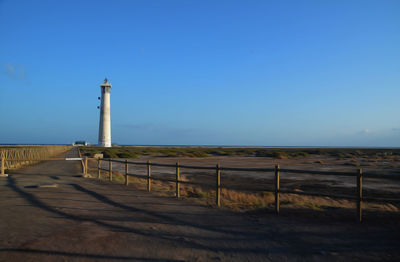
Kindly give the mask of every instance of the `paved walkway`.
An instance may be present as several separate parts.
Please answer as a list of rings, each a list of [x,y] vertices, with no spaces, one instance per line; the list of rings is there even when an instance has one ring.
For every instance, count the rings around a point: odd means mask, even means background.
[[[330,222],[327,218],[319,222],[298,219],[288,216],[277,216],[271,212],[255,215],[246,215],[199,205],[185,201],[159,196],[122,185],[80,177],[80,163],[69,161],[50,161],[15,171],[7,178],[0,178],[0,261],[291,261],[394,260],[399,260],[400,230],[398,224],[384,225],[359,224],[347,221]],[[42,183],[57,184],[59,187],[34,187]],[[76,157],[76,151],[70,151],[67,156]]]

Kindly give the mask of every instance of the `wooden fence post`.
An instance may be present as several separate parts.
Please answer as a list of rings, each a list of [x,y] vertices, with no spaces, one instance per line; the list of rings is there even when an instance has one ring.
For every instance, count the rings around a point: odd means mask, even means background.
[[[5,159],[3,154],[1,157],[1,171],[0,176],[2,177],[6,177],[9,175],[5,174]]]
[[[99,158],[98,161],[97,165],[98,171],[98,179],[100,179],[101,173],[101,169],[100,171],[101,165],[101,161]]]
[[[112,162],[110,158],[109,161],[109,181],[112,181]]]
[[[280,197],[279,193],[280,187],[280,167],[281,166],[277,165],[275,167],[275,209],[276,213],[279,213],[280,209],[280,202],[279,197]]]
[[[85,170],[84,161],[83,160],[79,161],[81,162],[82,174],[85,174]]]
[[[176,197],[179,198],[180,196],[180,185],[179,183],[180,177],[179,162],[176,162]]]
[[[85,157],[85,166],[84,171],[85,169],[84,176],[87,176],[88,172],[88,159],[86,155]]]
[[[129,183],[128,178],[128,161],[126,158],[125,163],[125,184],[127,187]]]
[[[359,222],[363,221],[362,220],[362,197],[363,199],[362,192],[362,169],[359,169],[357,173],[357,217]]]
[[[149,193],[151,190],[151,162],[149,159],[147,162],[147,189]]]
[[[220,195],[221,191],[220,182],[220,176],[221,174],[220,165],[219,162],[216,166],[216,204],[219,208],[220,206]]]

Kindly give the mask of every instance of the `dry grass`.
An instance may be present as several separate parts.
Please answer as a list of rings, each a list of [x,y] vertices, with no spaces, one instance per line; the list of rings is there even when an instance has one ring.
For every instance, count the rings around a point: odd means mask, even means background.
[[[247,211],[265,208],[274,209],[274,194],[270,192],[260,192],[256,193],[250,192],[245,192],[229,189],[221,188],[221,206],[232,209],[236,211]],[[307,196],[303,195],[280,193],[280,204],[282,208],[289,209],[310,209],[322,212],[333,209],[355,209],[356,206],[354,201],[343,199],[334,199],[329,197]],[[181,184],[180,189],[181,198],[185,200],[211,206],[216,206],[216,200],[215,190],[197,186]],[[151,187],[153,193],[164,196],[175,197],[175,183],[159,181],[152,179]],[[365,202],[363,205],[363,210],[391,212],[399,212],[399,208],[393,204],[387,203],[373,203]],[[129,184],[141,190],[147,190],[147,180],[145,176],[143,178],[129,177]],[[118,172],[113,172],[113,181],[119,183],[124,183],[125,179],[123,174]],[[97,177],[97,169],[93,168],[88,170],[91,172],[93,177]],[[103,171],[101,179],[108,179],[108,173]],[[182,176],[181,181],[188,181],[188,178]]]
[[[360,167],[360,164],[357,160],[353,159],[352,160],[343,164],[344,165],[358,167]]]

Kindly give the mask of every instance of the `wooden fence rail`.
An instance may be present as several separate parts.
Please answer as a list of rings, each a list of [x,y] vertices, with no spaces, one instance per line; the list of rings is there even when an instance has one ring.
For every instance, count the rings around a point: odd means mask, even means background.
[[[270,192],[274,194],[274,204],[276,213],[280,213],[280,193],[326,197],[345,199],[356,201],[357,220],[362,222],[362,207],[363,201],[378,202],[393,202],[400,203],[400,199],[363,197],[363,191],[362,182],[364,177],[385,179],[400,180],[400,176],[396,175],[379,175],[371,173],[363,173],[361,169],[351,172],[324,171],[312,170],[304,170],[280,168],[278,164],[273,168],[243,168],[223,167],[218,164],[214,167],[210,166],[204,166],[182,165],[178,162],[175,164],[151,163],[150,161],[145,162],[141,162],[113,159],[98,159],[97,167],[98,171],[98,179],[102,170],[108,172],[111,180],[112,174],[111,162],[121,163],[125,165],[125,185],[128,185],[128,176],[147,179],[147,191],[151,191],[151,186],[152,180],[175,183],[175,193],[176,197],[180,197],[180,184],[187,184],[211,187],[213,185],[205,183],[180,180],[180,169],[190,169],[215,170],[215,180],[216,178],[215,190],[216,194],[215,199],[217,207],[221,205],[221,175],[222,171],[238,171],[257,172],[274,173],[274,188],[270,189],[266,188],[261,190],[248,189],[241,187],[241,190]],[[354,177],[355,181],[356,195],[343,195],[307,192],[293,191],[295,190],[280,189],[280,176],[282,172],[286,173],[303,174],[309,174],[333,176],[341,176]],[[151,176],[151,166],[175,168],[175,179],[160,178]],[[146,166],[147,174],[143,175],[132,174],[128,173],[128,164]],[[109,169],[101,168],[101,161],[109,161]]]
[[[5,172],[7,164],[7,162],[13,161],[14,162],[21,162],[36,163],[40,161],[59,161],[64,160],[71,161],[69,160],[76,161],[80,161],[82,164],[82,172],[85,177],[87,175],[88,167],[88,159],[87,157],[81,158],[83,157],[75,158],[59,158],[61,157],[56,158],[52,158],[34,159],[7,159],[2,156],[0,158],[0,176],[6,177],[8,176]]]

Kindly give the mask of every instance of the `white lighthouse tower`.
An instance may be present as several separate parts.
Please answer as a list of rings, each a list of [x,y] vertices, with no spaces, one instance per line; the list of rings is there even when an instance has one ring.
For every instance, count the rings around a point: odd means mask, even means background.
[[[111,85],[105,77],[104,83],[100,85],[101,89],[101,97],[100,112],[99,133],[98,142],[99,146],[107,147],[111,147],[111,128],[110,105],[110,95]]]

